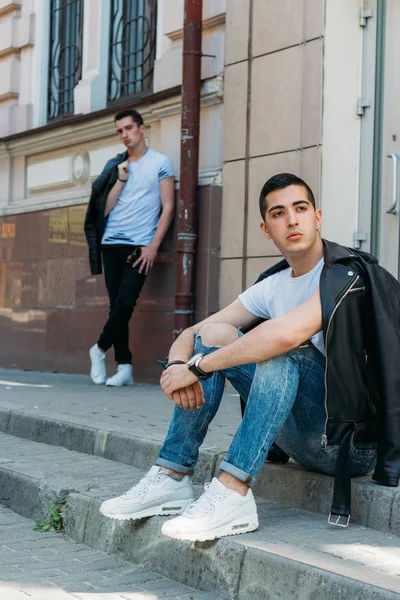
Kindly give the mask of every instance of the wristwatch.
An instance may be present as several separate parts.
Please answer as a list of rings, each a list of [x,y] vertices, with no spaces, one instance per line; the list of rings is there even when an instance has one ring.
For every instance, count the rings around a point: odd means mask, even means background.
[[[204,354],[199,353],[194,355],[188,360],[187,364],[187,368],[201,381],[206,380],[212,376],[214,372],[205,373],[199,366],[199,364],[204,357]]]

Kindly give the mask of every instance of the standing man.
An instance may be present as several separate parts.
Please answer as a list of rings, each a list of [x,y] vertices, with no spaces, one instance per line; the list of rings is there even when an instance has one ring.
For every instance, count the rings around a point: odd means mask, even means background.
[[[135,110],[128,109],[119,112],[115,117],[116,131],[127,150],[108,162],[99,177],[94,181],[85,221],[85,232],[88,243],[91,274],[101,274],[103,264],[106,285],[110,301],[109,317],[97,342],[90,348],[91,378],[94,383],[112,386],[132,385],[132,355],[129,348],[129,321],[147,275],[156,258],[159,247],[172,222],[174,211],[174,179],[171,161],[168,157],[147,147],[144,137],[145,127],[141,115]],[[106,379],[105,353],[113,345],[117,369],[113,377]]]

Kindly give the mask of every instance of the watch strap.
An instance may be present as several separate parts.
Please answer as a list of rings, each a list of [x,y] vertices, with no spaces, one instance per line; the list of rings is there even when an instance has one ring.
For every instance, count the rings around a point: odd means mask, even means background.
[[[199,366],[199,364],[204,357],[205,356],[201,356],[201,357],[196,363],[191,365],[190,367],[188,366],[189,370],[197,377],[201,381],[209,379],[213,374],[213,372],[206,372],[202,370]]]
[[[213,372],[207,372],[207,373],[204,371],[198,366],[196,367],[200,375],[200,378],[203,380],[207,379],[213,375]]]
[[[177,364],[186,364],[186,361],[180,360],[173,360],[169,362],[168,362],[164,369],[166,369],[172,365]]]

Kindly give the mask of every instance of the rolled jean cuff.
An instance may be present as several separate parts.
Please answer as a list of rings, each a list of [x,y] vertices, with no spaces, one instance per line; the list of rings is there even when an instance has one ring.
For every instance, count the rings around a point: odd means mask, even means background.
[[[224,460],[219,465],[219,469],[224,471],[250,486],[254,485],[255,479],[251,475],[229,463]]]
[[[193,475],[193,469],[182,465],[180,465],[159,457],[156,462],[156,466],[161,466],[165,468],[170,469],[178,473],[181,473],[189,476]]]

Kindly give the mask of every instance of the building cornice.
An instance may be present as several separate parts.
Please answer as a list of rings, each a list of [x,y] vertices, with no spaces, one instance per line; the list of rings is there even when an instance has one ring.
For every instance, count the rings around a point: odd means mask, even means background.
[[[16,47],[10,46],[10,47],[3,49],[5,50],[0,51],[0,59],[8,58],[19,57],[21,52],[21,48],[20,47]]]
[[[50,196],[40,198],[36,197],[26,198],[13,202],[9,206],[0,207],[0,216],[5,216],[30,212],[34,212],[84,204],[87,204],[90,196],[90,190],[84,191],[83,190],[68,192],[64,190],[58,194],[54,194]]]
[[[43,197],[34,196],[15,201],[11,205],[5,206],[0,206],[0,217],[9,216],[17,214],[62,208],[87,204],[90,196],[90,187],[83,189],[71,191],[66,191],[65,188],[58,193]],[[201,187],[210,185],[215,186],[222,186],[222,172],[221,168],[200,170],[198,183]],[[175,179],[175,189],[179,191],[180,185],[179,174]],[[53,185],[53,189],[56,189],[57,185]]]
[[[12,1],[12,0],[7,3],[0,3],[4,5],[2,7],[0,4],[0,18],[10,13],[14,13],[21,10],[22,2],[20,1]]]
[[[18,99],[19,95],[17,92],[8,92],[0,96],[0,103],[11,101],[17,99]]]
[[[202,33],[208,33],[212,30],[223,27],[226,22],[226,13],[221,13],[203,21],[202,24]],[[183,28],[181,28],[170,32],[169,31],[166,35],[171,41],[176,42],[183,40]]]
[[[181,86],[176,86],[159,92],[119,102],[100,110],[84,114],[74,115],[68,115],[61,119],[49,123],[40,127],[21,132],[0,138],[0,149],[5,144],[11,143],[15,140],[22,139],[26,140],[27,138],[32,139],[36,136],[59,129],[67,127],[79,126],[81,123],[85,123],[108,116],[113,115],[120,110],[127,108],[136,108],[145,104],[157,101],[177,95],[181,94]]]
[[[46,127],[3,138],[0,142],[0,157],[26,155],[28,147],[30,155],[95,140],[110,136],[112,132],[112,124],[113,116],[120,107],[115,106],[105,114],[102,110],[74,121],[66,121],[57,127]],[[158,100],[157,95],[153,95],[154,101],[150,103],[150,97],[141,98],[142,105],[135,102],[135,106],[140,106],[140,111],[146,124],[157,121],[164,117],[173,115],[180,114],[182,103],[181,94],[177,95],[177,89],[172,87],[174,93]],[[223,99],[223,78],[221,76],[202,82],[201,103],[202,107],[221,103]]]

